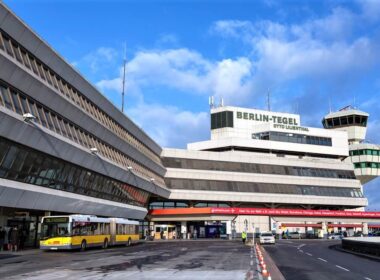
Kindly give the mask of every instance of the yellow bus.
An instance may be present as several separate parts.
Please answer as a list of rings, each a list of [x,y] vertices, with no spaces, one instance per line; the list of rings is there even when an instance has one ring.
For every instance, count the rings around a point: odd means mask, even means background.
[[[41,228],[40,249],[45,250],[63,250],[78,249],[85,250],[90,247],[101,247],[106,248],[115,245],[125,245],[129,246],[134,242],[139,241],[139,222],[120,218],[104,218],[88,215],[68,215],[66,216],[47,216],[42,218]]]

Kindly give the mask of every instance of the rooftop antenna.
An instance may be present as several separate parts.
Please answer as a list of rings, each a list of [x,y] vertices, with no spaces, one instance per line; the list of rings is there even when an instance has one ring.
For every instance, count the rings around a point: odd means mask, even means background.
[[[271,111],[270,100],[270,91],[268,87],[267,96],[267,107],[268,111]]]
[[[354,109],[356,109],[356,95],[354,95],[353,106]]]
[[[209,105],[211,109],[214,108],[214,96],[210,96],[209,99]]]
[[[126,66],[126,43],[124,43],[124,51],[123,68],[123,72],[122,89],[122,112],[124,112],[124,103],[125,87],[125,82]]]

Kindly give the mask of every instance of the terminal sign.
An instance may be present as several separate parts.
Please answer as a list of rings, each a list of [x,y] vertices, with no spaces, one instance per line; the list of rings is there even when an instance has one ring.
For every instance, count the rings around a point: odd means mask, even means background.
[[[270,115],[255,113],[242,112],[238,111],[237,114],[237,119],[241,119],[264,122],[272,122],[277,124],[292,125],[297,126],[299,125],[296,118],[292,118],[280,116]]]

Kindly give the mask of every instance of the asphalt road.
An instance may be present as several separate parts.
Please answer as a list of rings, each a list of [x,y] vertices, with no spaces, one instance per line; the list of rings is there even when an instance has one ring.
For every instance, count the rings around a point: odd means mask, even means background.
[[[251,269],[250,248],[237,241],[223,241],[201,240],[194,241],[149,242],[129,247],[117,247],[106,249],[95,249],[84,252],[43,252],[38,250],[26,251],[20,254],[14,254],[0,253],[0,279],[66,279],[135,279],[189,279],[193,280],[200,279],[235,279],[245,279],[247,272]]]
[[[380,262],[368,259],[347,253],[342,252],[329,248],[329,246],[339,244],[341,241],[313,240],[279,240],[276,245],[264,247],[276,264],[284,276],[288,280],[333,280],[338,279],[351,280],[380,280]]]

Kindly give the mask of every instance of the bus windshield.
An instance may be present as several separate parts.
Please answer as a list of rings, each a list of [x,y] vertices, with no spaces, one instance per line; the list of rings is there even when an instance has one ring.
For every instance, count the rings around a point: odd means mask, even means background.
[[[41,239],[45,239],[55,237],[67,237],[71,235],[71,230],[70,223],[42,223]]]

